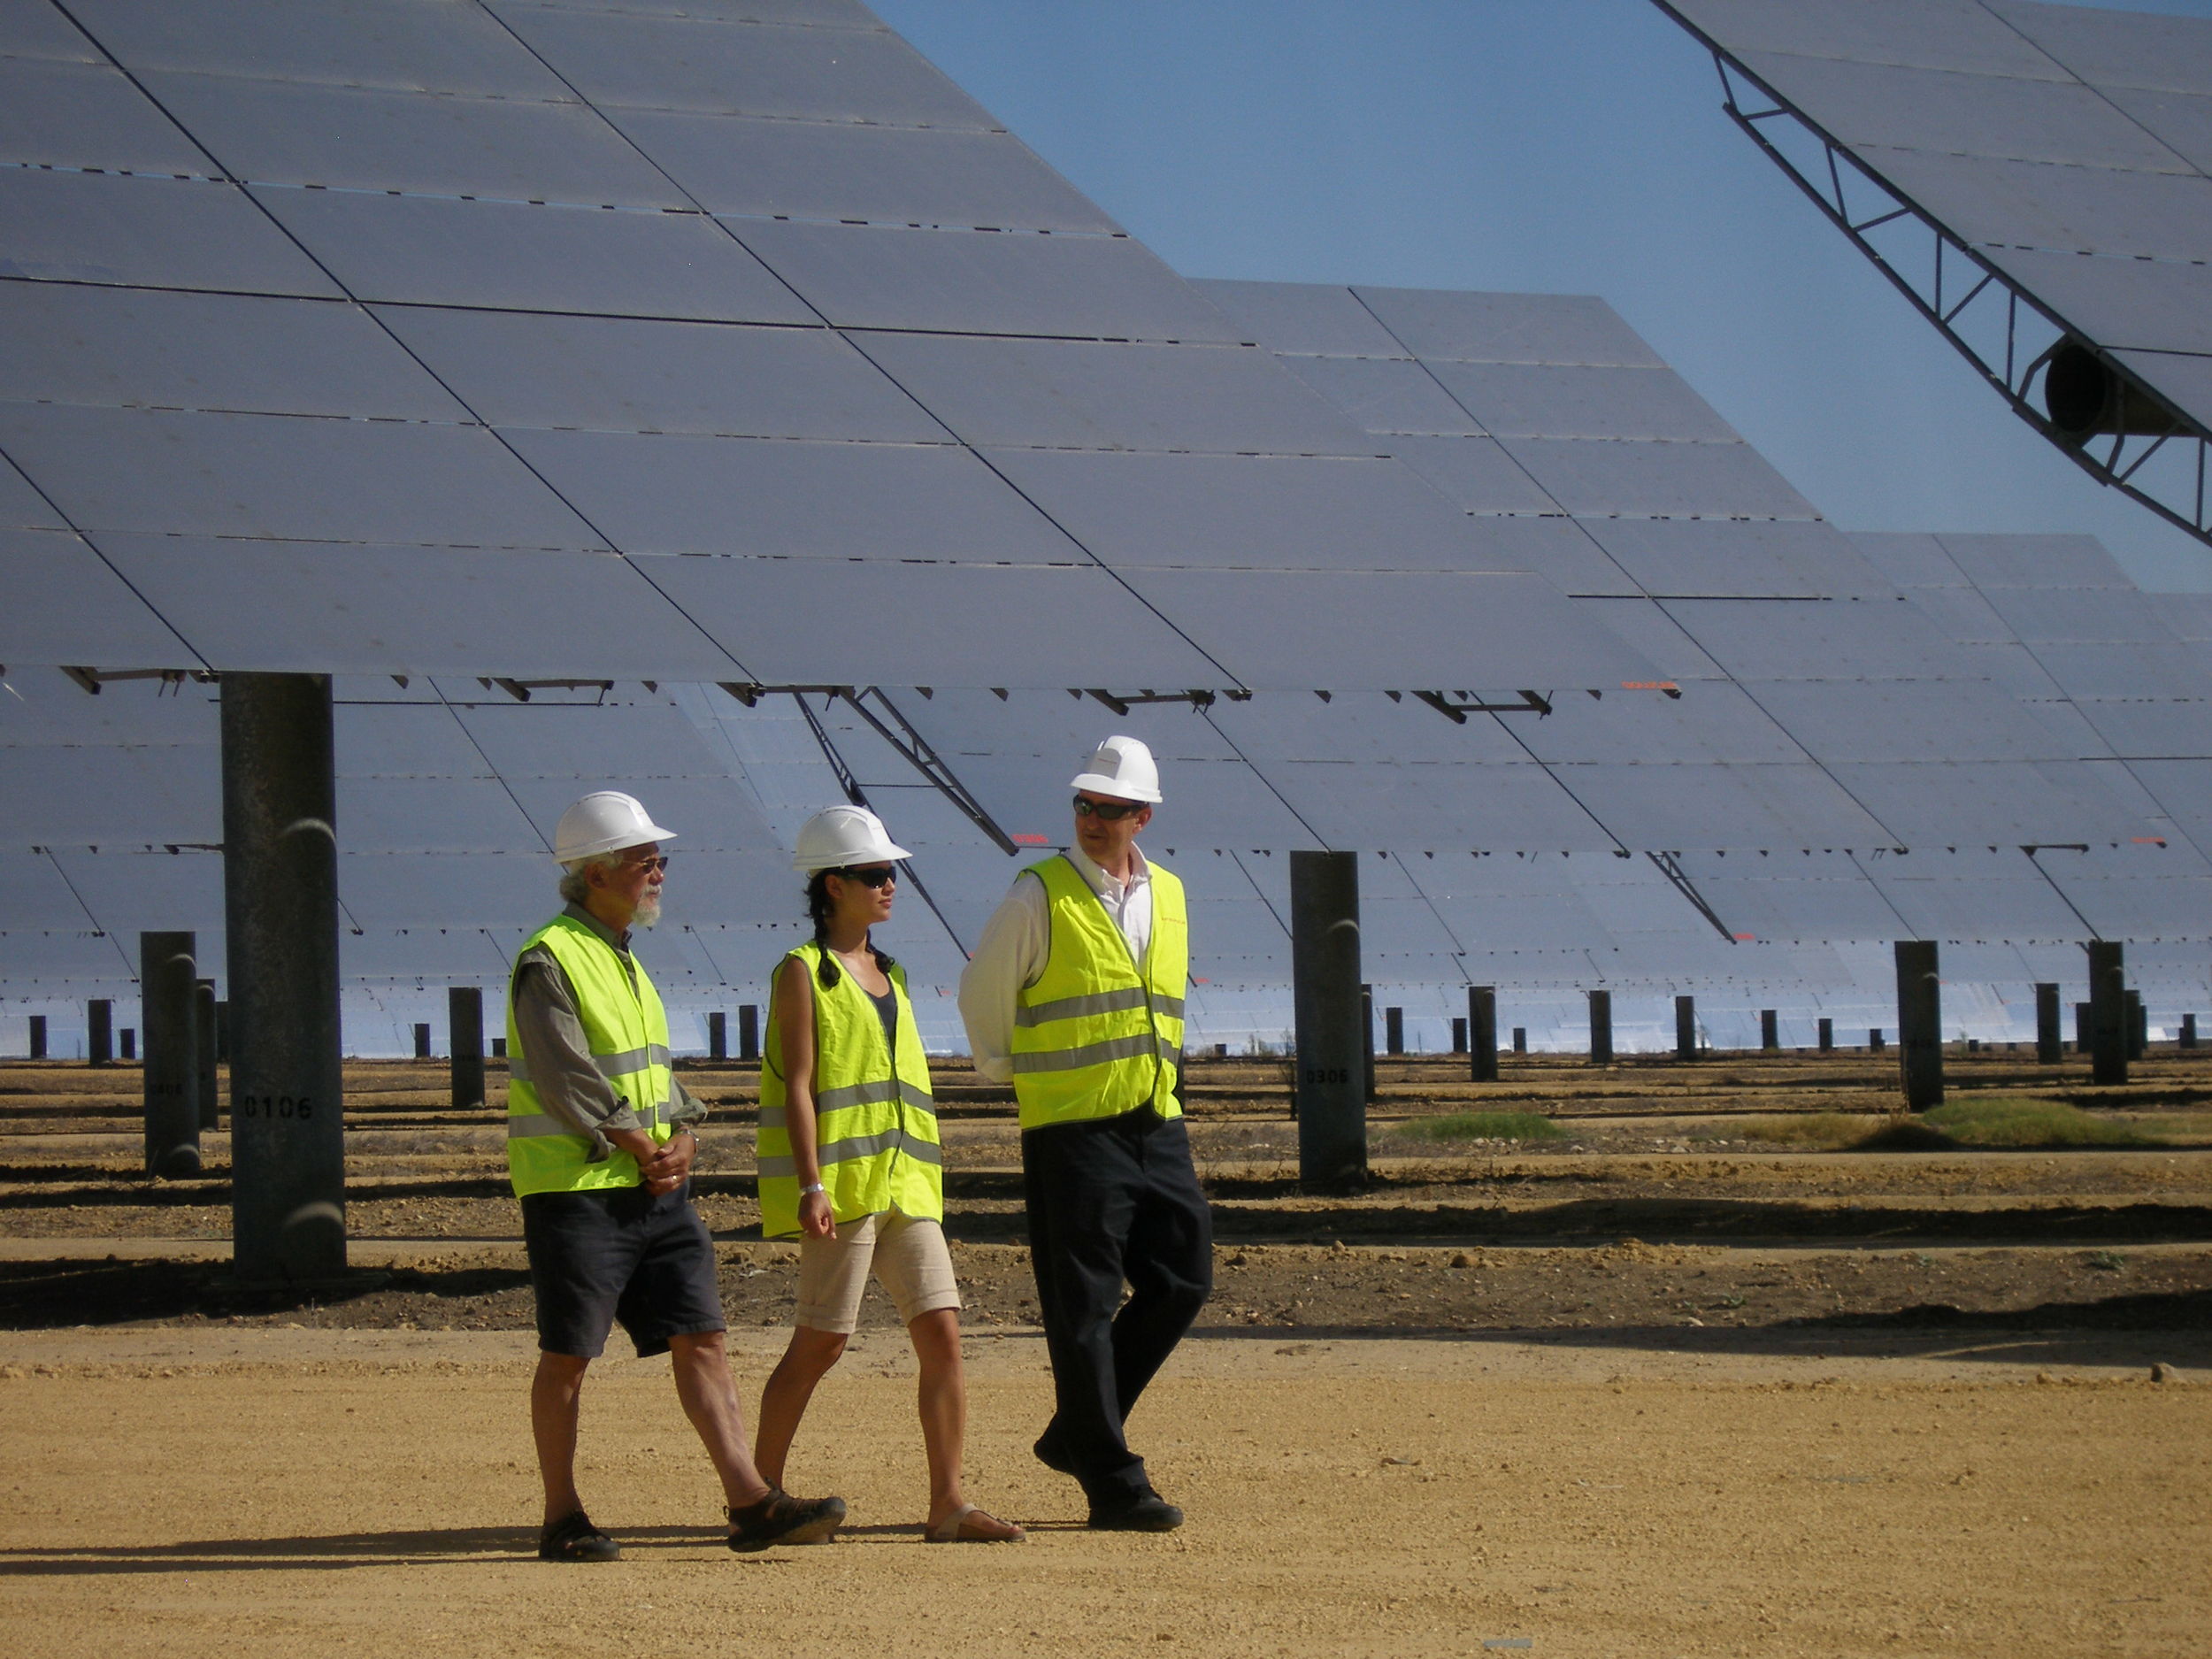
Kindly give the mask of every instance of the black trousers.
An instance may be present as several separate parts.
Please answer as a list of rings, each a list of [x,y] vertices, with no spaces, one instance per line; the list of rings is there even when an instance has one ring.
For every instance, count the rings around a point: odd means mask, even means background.
[[[1138,1397],[1187,1330],[1210,1294],[1212,1279],[1210,1214],[1193,1167],[1185,1120],[1163,1120],[1148,1108],[1112,1118],[1025,1131],[1021,1137],[1032,1260],[1056,1387],[1056,1412],[1038,1444],[1041,1457],[1075,1474],[1093,1504],[1110,1504],[1140,1494],[1148,1487],[1143,1463],[1127,1446],[1123,1427]]]

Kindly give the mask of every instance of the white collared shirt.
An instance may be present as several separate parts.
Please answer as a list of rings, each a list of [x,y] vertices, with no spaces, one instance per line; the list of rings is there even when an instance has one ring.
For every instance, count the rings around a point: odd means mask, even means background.
[[[1041,977],[1050,950],[1050,905],[1042,880],[1024,870],[986,926],[979,942],[961,979],[958,1000],[977,1071],[994,1082],[1012,1080],[1011,1041],[1019,994]],[[1064,855],[1094,891],[1127,942],[1134,961],[1142,963],[1153,929],[1149,868],[1141,851],[1132,846],[1132,873],[1126,883],[1105,872],[1079,847],[1069,848]]]

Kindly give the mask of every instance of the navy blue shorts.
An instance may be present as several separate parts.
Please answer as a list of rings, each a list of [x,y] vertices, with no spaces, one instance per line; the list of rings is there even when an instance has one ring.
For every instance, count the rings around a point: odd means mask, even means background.
[[[672,1338],[726,1330],[710,1231],[690,1203],[688,1182],[681,1190],[654,1197],[640,1187],[526,1194],[520,1199],[526,1245],[534,1286],[540,1346],[544,1352],[588,1358],[602,1355],[613,1322],[619,1320],[641,1359],[669,1351]]]

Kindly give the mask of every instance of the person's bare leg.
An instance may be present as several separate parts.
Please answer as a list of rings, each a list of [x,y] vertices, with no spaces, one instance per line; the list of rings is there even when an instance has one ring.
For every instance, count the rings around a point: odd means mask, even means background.
[[[967,1507],[962,1486],[966,1405],[957,1310],[942,1309],[918,1315],[908,1326],[918,1363],[918,1401],[929,1474],[929,1526],[933,1531],[953,1520]],[[978,1510],[965,1523],[973,1531],[1010,1540],[1021,1537],[1023,1530]]]
[[[741,1410],[727,1357],[722,1332],[671,1337],[672,1370],[681,1404],[718,1471],[729,1509],[745,1508],[767,1497],[771,1484],[761,1477],[746,1448]]]
[[[785,1353],[763,1389],[753,1460],[764,1479],[780,1487],[791,1447],[815,1387],[844,1353],[848,1339],[844,1334],[796,1325]]]
[[[918,1402],[928,1468],[930,1525],[936,1526],[964,1507],[962,1471],[966,1410],[957,1310],[945,1308],[918,1315],[908,1326],[918,1364]]]
[[[531,1387],[532,1426],[545,1498],[544,1522],[549,1525],[582,1509],[575,1479],[575,1455],[578,1440],[581,1387],[589,1359],[541,1351]]]

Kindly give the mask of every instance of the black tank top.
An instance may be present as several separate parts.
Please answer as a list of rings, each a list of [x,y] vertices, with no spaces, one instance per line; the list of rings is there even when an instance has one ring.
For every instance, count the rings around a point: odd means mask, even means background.
[[[883,1026],[887,1048],[892,1056],[895,1066],[896,1047],[897,1002],[895,986],[887,986],[885,993],[879,995],[864,991],[876,1009]]]

